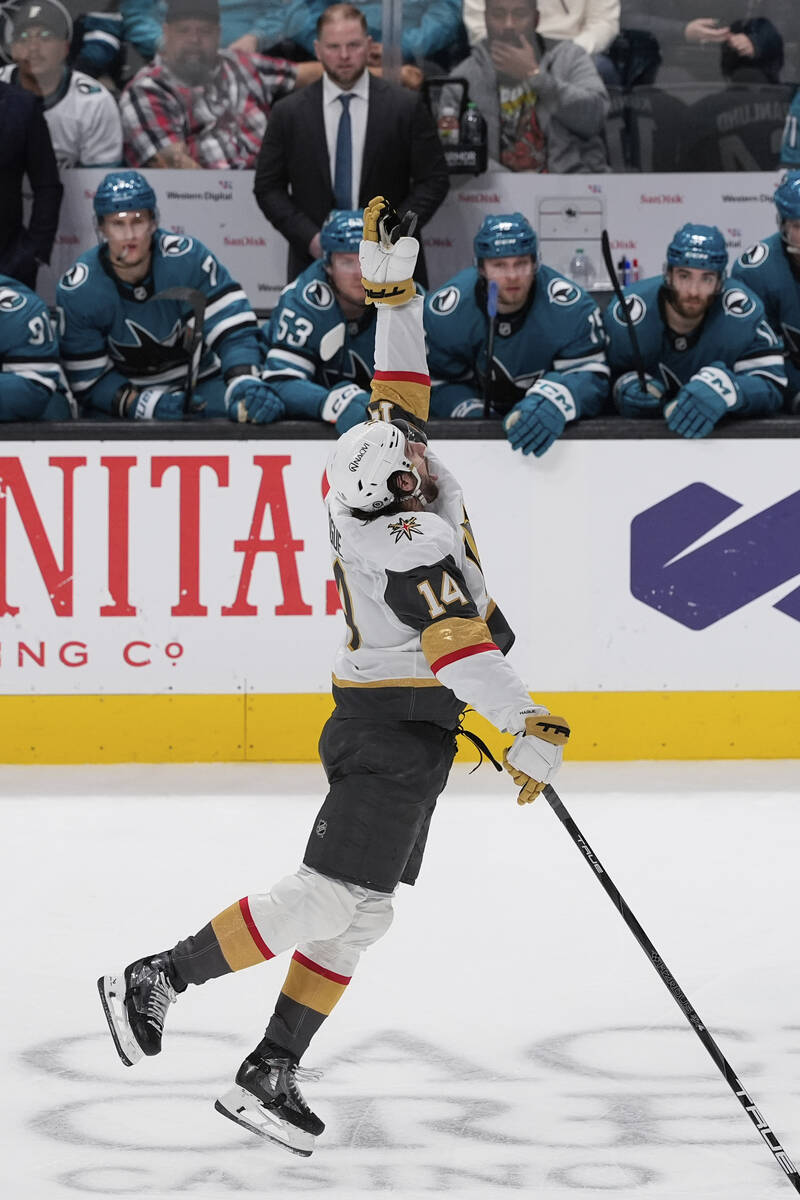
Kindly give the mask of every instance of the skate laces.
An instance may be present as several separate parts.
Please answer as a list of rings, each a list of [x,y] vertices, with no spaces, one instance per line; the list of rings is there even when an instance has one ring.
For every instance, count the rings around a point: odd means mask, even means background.
[[[315,1069],[301,1068],[295,1066],[288,1072],[287,1087],[289,1095],[294,1103],[301,1111],[310,1116],[316,1116],[305,1099],[298,1085],[298,1079],[307,1082],[316,1080],[322,1077],[322,1072]]]
[[[302,1082],[316,1082],[320,1080],[324,1077],[324,1072],[320,1069],[296,1066],[295,1071],[295,1077]]]
[[[168,979],[163,969],[151,969],[156,977],[150,985],[150,991],[146,998],[146,1005],[145,1014],[147,1021],[155,1026],[162,1034],[167,1010],[169,1006],[177,1001],[177,994]],[[141,991],[142,985],[140,984],[137,990]]]
[[[299,1082],[315,1082],[323,1077],[323,1072],[318,1069],[301,1067],[282,1058],[273,1058],[265,1060],[270,1067],[278,1068],[279,1073],[285,1072],[285,1085],[288,1096],[300,1110],[312,1116],[315,1115],[302,1094],[298,1086]]]

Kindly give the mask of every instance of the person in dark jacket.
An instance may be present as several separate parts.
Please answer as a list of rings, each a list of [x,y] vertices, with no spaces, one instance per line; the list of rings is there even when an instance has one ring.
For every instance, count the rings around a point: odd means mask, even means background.
[[[323,255],[319,233],[330,210],[360,208],[375,194],[382,194],[402,213],[413,209],[423,226],[442,203],[449,186],[447,167],[433,121],[420,95],[371,75],[367,70],[370,41],[363,13],[351,5],[338,4],[327,8],[319,19],[316,51],[325,71],[322,79],[279,101],[272,110],[256,168],[254,190],[257,202],[268,220],[289,242],[287,282]],[[416,278],[425,286],[424,264],[418,260]]]
[[[32,94],[0,81],[0,128],[4,132],[0,142],[0,271],[34,290],[39,263],[48,262],[56,232],[63,190],[50,137],[40,99]],[[28,225],[24,225],[22,187],[25,175],[33,192],[33,203]]]

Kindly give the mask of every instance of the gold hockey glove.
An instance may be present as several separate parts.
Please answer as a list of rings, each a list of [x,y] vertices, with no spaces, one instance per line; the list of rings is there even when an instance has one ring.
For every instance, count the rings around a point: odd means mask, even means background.
[[[555,775],[561,764],[564,746],[570,735],[570,727],[564,718],[543,714],[526,717],[525,730],[516,735],[514,742],[504,753],[503,764],[520,790],[517,801],[521,805],[532,802]]]
[[[418,240],[412,236],[417,223],[416,214],[409,212],[400,218],[394,208],[381,196],[372,199],[364,211],[364,239],[361,243],[359,254],[366,302],[391,306],[407,303],[416,294],[412,277],[419,248]]]

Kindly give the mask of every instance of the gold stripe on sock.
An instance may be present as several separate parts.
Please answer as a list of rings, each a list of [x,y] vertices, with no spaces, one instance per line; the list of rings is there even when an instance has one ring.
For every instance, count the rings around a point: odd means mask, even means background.
[[[255,940],[248,926],[240,902],[236,902],[212,919],[211,924],[214,933],[218,940],[221,952],[233,972],[265,961],[270,955],[264,953]]]

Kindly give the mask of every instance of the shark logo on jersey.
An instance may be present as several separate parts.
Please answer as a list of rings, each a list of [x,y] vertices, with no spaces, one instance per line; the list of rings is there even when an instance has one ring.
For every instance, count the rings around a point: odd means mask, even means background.
[[[625,302],[628,313],[633,324],[637,324],[641,322],[645,316],[647,311],[647,306],[640,296],[634,294],[626,297]],[[623,326],[628,325],[622,313],[619,300],[614,305],[612,314],[617,323]]]
[[[431,309],[439,315],[447,315],[453,311],[457,306],[460,299],[460,292],[458,288],[454,286],[449,286],[444,288],[435,295],[431,302]]]
[[[191,249],[193,245],[192,239],[183,235],[164,234],[160,240],[160,246],[162,254],[166,257],[178,257],[187,254]]]
[[[112,337],[108,338],[111,356],[123,369],[125,373],[133,377],[147,377],[161,375],[177,368],[185,367],[187,355],[183,347],[183,329],[181,321],[177,320],[169,334],[162,340],[155,338],[152,333],[129,317],[124,321],[133,338],[132,342],[120,342]]]
[[[547,292],[549,302],[566,307],[576,303],[581,297],[581,290],[570,280],[563,278],[553,278],[548,285]]]
[[[663,363],[659,363],[659,370],[665,390],[664,395],[664,399],[673,399],[684,384],[682,382],[673,371]]]
[[[63,287],[69,290],[74,290],[81,286],[86,280],[89,274],[88,268],[83,262],[77,262],[66,271],[62,278],[61,283]]]
[[[422,535],[423,531],[418,524],[418,520],[416,516],[409,517],[400,517],[397,522],[390,523],[387,530],[394,535],[395,543],[397,545],[403,536],[411,542],[413,533]]]
[[[9,288],[2,288],[0,291],[0,312],[10,313],[24,307],[26,303],[26,298],[18,292]]]
[[[765,262],[769,256],[770,250],[769,246],[763,242],[759,242],[747,249],[739,258],[739,263],[744,267],[751,268],[759,266]]]
[[[362,391],[370,392],[373,371],[357,353],[350,349],[347,353],[348,362],[342,362],[339,367],[329,369],[323,365],[321,373],[326,387],[331,388],[347,380],[352,380]]]
[[[739,318],[748,317],[755,309],[755,300],[741,289],[733,288],[725,291],[723,298],[723,309],[726,314]]]
[[[313,280],[307,284],[302,293],[303,297],[311,307],[321,310],[325,310],[331,307],[334,302],[334,294],[332,288],[325,282],[321,280]]]

